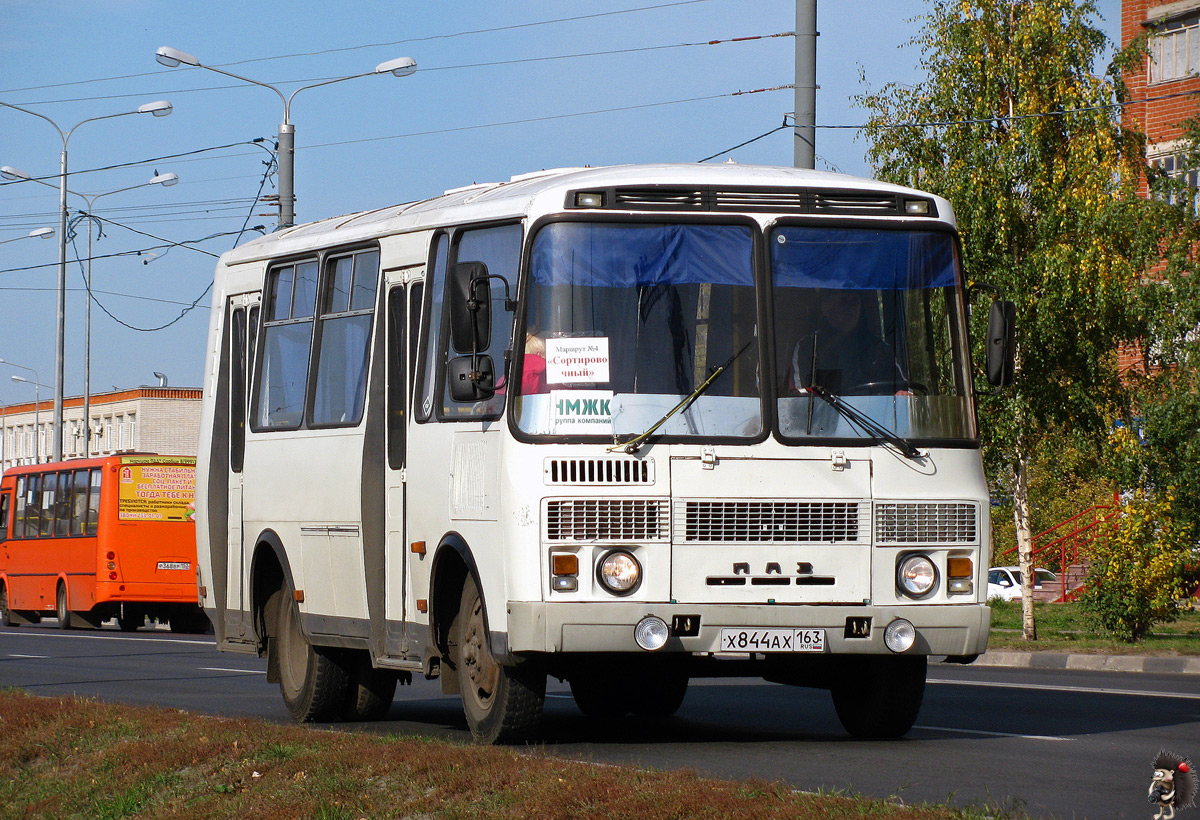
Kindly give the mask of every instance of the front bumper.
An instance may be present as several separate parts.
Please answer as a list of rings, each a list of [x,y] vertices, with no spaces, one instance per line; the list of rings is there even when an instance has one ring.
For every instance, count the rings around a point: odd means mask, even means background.
[[[916,627],[917,641],[906,654],[964,656],[985,652],[992,610],[984,604],[880,606],[738,605],[697,605],[633,602],[574,603],[509,602],[507,648],[512,653],[643,652],[634,641],[634,625],[645,616],[656,615],[671,625],[676,616],[699,616],[699,632],[692,636],[672,635],[661,652],[720,654],[721,628],[824,628],[828,654],[892,654],[883,641],[885,627],[896,618],[904,618]],[[867,637],[848,637],[847,622],[848,618],[870,618],[871,626]]]

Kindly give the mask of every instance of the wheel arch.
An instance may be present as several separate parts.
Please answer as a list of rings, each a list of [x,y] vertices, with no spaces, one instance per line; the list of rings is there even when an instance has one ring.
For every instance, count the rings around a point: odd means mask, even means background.
[[[251,561],[250,582],[250,599],[249,603],[259,654],[264,653],[269,630],[266,614],[266,605],[272,593],[287,583],[290,588],[296,589],[287,555],[281,539],[275,531],[267,529],[257,536]]]
[[[468,576],[472,577],[482,594],[483,588],[475,559],[465,539],[458,532],[448,532],[440,541],[434,555],[431,567],[429,592],[430,598],[430,651],[448,659],[449,629],[458,611],[463,586]],[[486,625],[487,619],[485,606],[484,616]]]

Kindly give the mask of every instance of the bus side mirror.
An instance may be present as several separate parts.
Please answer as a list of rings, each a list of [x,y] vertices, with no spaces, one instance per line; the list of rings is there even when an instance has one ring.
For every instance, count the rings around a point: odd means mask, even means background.
[[[459,352],[475,352],[485,350],[489,347],[491,335],[491,288],[486,265],[481,262],[465,262],[454,265],[450,273],[449,290],[451,337],[453,348]]]
[[[489,399],[495,395],[495,380],[493,357],[486,355],[473,355],[454,358],[448,364],[448,380],[451,399],[459,403],[471,403]]]
[[[988,382],[993,386],[1006,387],[1013,382],[1015,363],[1015,324],[1016,308],[1014,302],[996,299],[992,303],[989,318],[986,340],[986,369]]]

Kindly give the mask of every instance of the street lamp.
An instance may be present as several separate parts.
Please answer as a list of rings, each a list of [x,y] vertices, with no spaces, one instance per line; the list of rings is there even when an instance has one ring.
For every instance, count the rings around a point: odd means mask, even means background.
[[[90,457],[90,357],[92,258],[92,232],[89,228],[85,285],[86,294],[85,313],[84,399],[83,408],[84,423],[89,432],[85,439],[85,457]],[[93,211],[95,201],[103,197],[148,186],[158,185],[169,187],[177,184],[179,179],[177,174],[170,172],[162,174],[156,174],[149,181],[115,190],[91,195],[84,194],[68,190],[68,193],[81,198],[87,203],[87,210],[80,213],[92,222],[98,221]],[[57,187],[33,177],[11,166],[1,166],[0,176],[6,179],[36,182],[49,187]]]
[[[279,204],[280,210],[279,229],[292,226],[295,220],[294,169],[295,129],[290,117],[291,102],[300,91],[362,77],[383,74],[399,77],[409,76],[417,70],[417,62],[409,57],[402,57],[381,63],[372,71],[324,81],[296,89],[287,97],[275,86],[203,64],[195,56],[171,47],[163,46],[156,51],[156,61],[163,65],[172,68],[180,65],[201,68],[275,91],[283,103],[283,119],[278,131],[277,156],[279,167]]]
[[[55,232],[53,228],[47,227],[44,227],[35,229],[26,235],[4,240],[0,240],[0,244],[4,244],[30,238],[49,238],[53,236]]]
[[[64,371],[67,236],[67,201],[68,147],[69,139],[80,126],[89,122],[129,115],[150,113],[157,118],[171,114],[172,106],[169,102],[161,100],[143,104],[134,110],[84,119],[65,132],[54,120],[40,113],[1,101],[0,106],[20,111],[37,117],[51,124],[60,135],[62,142],[60,158],[59,191],[59,240],[55,370],[53,432],[53,460],[58,461],[62,458]]]
[[[35,404],[34,445],[34,455],[35,463],[40,463],[41,459],[40,432],[40,387],[46,387],[38,382],[35,373],[35,380],[30,380],[20,376],[14,375],[10,377],[13,382],[33,384],[35,391]]]

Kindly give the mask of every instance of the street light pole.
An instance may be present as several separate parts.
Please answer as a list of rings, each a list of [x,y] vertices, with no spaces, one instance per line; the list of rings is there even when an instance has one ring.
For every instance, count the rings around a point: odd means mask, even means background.
[[[59,462],[62,458],[65,339],[66,267],[67,259],[67,201],[68,147],[69,139],[77,129],[85,123],[135,114],[151,113],[156,117],[169,115],[173,109],[168,101],[157,101],[141,105],[135,110],[84,119],[65,132],[55,121],[37,112],[1,101],[0,106],[24,112],[50,123],[60,135],[62,142],[60,158],[59,191],[59,231],[55,371],[52,460]]]
[[[0,244],[5,244],[29,238],[49,238],[53,236],[55,232],[53,228],[48,227],[36,228],[28,234],[10,239],[0,240]]]
[[[277,230],[295,225],[294,167],[295,129],[290,117],[291,102],[299,92],[308,89],[378,74],[389,74],[399,77],[409,76],[417,70],[416,61],[409,57],[402,57],[379,64],[373,71],[328,80],[299,88],[287,96],[275,86],[201,63],[194,55],[164,45],[156,51],[156,61],[165,66],[173,68],[182,65],[204,69],[271,90],[277,94],[283,104],[283,119],[278,129],[276,153],[279,171],[279,199],[280,215]]]
[[[34,368],[10,362],[0,358],[0,364],[5,364],[9,366],[28,371],[34,374],[33,381],[14,375],[10,378],[15,382],[30,383],[35,386],[35,414],[34,437],[35,460],[40,462],[40,449],[39,445],[40,423],[40,393],[38,389],[40,385],[40,376]]]
[[[90,457],[90,350],[92,293],[91,289],[92,273],[92,233],[89,228],[88,239],[87,264],[85,270],[85,289],[86,293],[85,312],[84,393],[83,417],[86,430],[85,439],[85,457]],[[93,195],[88,195],[68,190],[68,193],[83,199],[87,205],[87,210],[80,213],[94,223],[99,221],[94,212],[94,202],[102,197],[153,185],[172,186],[178,182],[178,175],[173,173],[157,174],[147,182]],[[33,177],[11,166],[1,166],[0,177],[11,180],[35,182],[50,187],[57,187]],[[32,232],[29,236],[42,235],[39,231],[47,231],[52,235],[53,229],[45,228]]]

